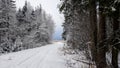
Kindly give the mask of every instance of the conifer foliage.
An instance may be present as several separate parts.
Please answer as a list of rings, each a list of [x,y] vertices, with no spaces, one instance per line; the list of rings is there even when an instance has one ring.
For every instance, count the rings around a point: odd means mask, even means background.
[[[120,47],[120,33],[119,35],[120,29],[120,1],[118,0],[61,0],[60,9],[60,10],[64,15],[65,19],[65,23],[63,24],[64,28],[63,38],[67,41],[67,45],[71,48],[79,53],[80,51],[84,51],[88,51],[88,54],[86,56],[87,58],[89,53],[89,60],[91,60],[89,64],[93,64],[95,62],[94,66],[95,65],[98,68],[119,68],[118,65],[118,56],[120,48],[119,45]],[[107,54],[111,54],[111,56],[109,55]],[[112,62],[110,60],[111,58]],[[108,57],[105,56],[107,55]],[[110,57],[109,59],[107,58]],[[77,50],[81,50],[79,51]]]
[[[47,14],[46,13],[42,8],[41,5],[35,9],[33,9],[33,8],[30,4],[30,3],[26,1],[24,6],[23,7],[18,9],[19,10],[16,10],[15,1],[11,0],[0,0],[0,53],[5,53],[17,51],[21,50],[26,49],[37,47],[50,43],[51,43],[52,37],[54,30],[54,21],[53,21],[51,16]]]

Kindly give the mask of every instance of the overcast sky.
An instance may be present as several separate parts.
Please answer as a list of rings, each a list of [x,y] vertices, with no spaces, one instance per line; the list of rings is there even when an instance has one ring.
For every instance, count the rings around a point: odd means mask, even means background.
[[[64,21],[64,18],[62,14],[60,14],[58,10],[59,10],[57,7],[58,4],[60,4],[60,0],[14,0],[16,1],[16,4],[17,8],[20,8],[24,5],[25,1],[27,1],[31,3],[31,4],[34,8],[40,5],[41,4],[43,9],[49,14],[52,16],[55,23],[55,27],[57,27],[55,29],[54,38],[57,39],[61,38],[61,34],[63,30],[62,31],[62,26],[61,26]]]

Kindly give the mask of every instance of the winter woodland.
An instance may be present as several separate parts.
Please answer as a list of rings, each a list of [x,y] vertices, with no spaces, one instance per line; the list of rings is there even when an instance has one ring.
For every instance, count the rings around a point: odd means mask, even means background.
[[[120,68],[120,15],[120,0],[60,0],[61,2],[55,7],[58,7],[59,11],[64,15],[63,32],[62,36],[64,41],[54,42],[49,45],[45,45],[50,43],[51,43],[52,39],[52,36],[54,32],[54,21],[53,21],[51,16],[45,12],[41,5],[40,5],[34,9],[33,8],[30,4],[30,3],[26,1],[23,7],[17,10],[15,5],[15,1],[11,0],[0,0],[0,54],[10,53],[11,52],[21,51],[21,52],[0,56],[0,62],[1,60],[0,66],[4,66],[3,63],[7,64],[9,66],[16,68],[23,66],[23,68],[30,68],[29,64],[31,64],[31,68],[85,68]],[[39,47],[39,48],[23,51],[20,50],[26,50],[24,49],[36,48],[34,47]],[[25,60],[27,62],[19,62],[15,63],[16,60],[23,61]],[[22,53],[23,54],[25,55],[20,59],[16,55],[21,57]],[[9,62],[3,61],[6,57]],[[63,54],[65,58],[64,59],[63,61]],[[29,60],[27,60],[23,58],[27,58]],[[28,53],[29,55],[24,54]],[[10,60],[9,61],[9,57],[10,55]],[[9,67],[5,67],[3,68],[7,68]],[[13,59],[11,59],[12,56]],[[3,60],[1,59],[4,58]],[[28,62],[31,61],[33,62]]]
[[[65,18],[65,21],[63,25],[64,29],[63,36],[63,38],[66,42],[66,48],[65,48],[70,55],[76,55],[70,59],[73,59],[70,61],[78,62],[76,63],[72,63],[70,64],[70,68],[88,68],[86,67],[80,67],[82,66],[78,63],[83,63],[93,67],[88,67],[91,68],[120,68],[118,65],[118,60],[120,48],[120,0],[61,0],[61,4],[59,6],[61,13],[63,13]],[[80,56],[83,56],[87,58],[80,58]],[[73,67],[76,66],[77,64],[77,67]],[[68,63],[70,62],[69,60]],[[76,56],[77,54],[77,58]]]
[[[43,45],[51,43],[53,32],[54,34],[54,21],[53,21],[51,16],[45,12],[41,5],[40,5],[34,9],[33,8],[30,3],[26,1],[23,7],[18,9],[18,11],[16,8],[15,1],[11,0],[0,0],[0,54],[5,53],[14,52],[26,49],[38,47]]]

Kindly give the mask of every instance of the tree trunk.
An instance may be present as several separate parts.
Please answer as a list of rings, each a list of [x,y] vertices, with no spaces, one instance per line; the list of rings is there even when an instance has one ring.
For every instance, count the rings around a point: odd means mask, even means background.
[[[112,62],[113,68],[118,68],[118,50],[117,49],[113,47],[112,50]]]
[[[96,61],[97,65],[97,68],[107,68],[106,57],[106,50],[105,41],[104,41],[106,38],[106,25],[105,14],[103,14],[103,12],[104,8],[102,7],[103,8],[99,8],[99,18],[98,27],[97,40],[97,63]]]
[[[89,7],[90,11],[89,9],[90,17],[90,29],[91,27],[90,34],[90,42],[89,46],[91,51],[92,60],[95,61],[96,61],[97,55],[96,47],[97,41],[97,21],[96,8],[96,0],[89,0]]]
[[[114,35],[113,33],[114,40],[113,43],[114,46],[112,48],[112,64],[114,68],[118,68],[118,52],[119,54],[117,47],[118,49],[120,45],[118,45],[120,44],[114,45],[120,41],[117,39],[116,38],[116,31],[119,30],[119,23],[118,18],[119,20],[119,15],[120,7],[119,9],[120,5],[120,2],[116,8],[116,11],[112,14],[114,15],[113,18],[113,31]]]
[[[99,24],[97,24],[97,15],[96,10],[97,12],[96,7],[96,0],[89,0],[90,5],[89,3],[90,11],[90,23],[91,33],[90,31],[91,35],[91,41],[90,39],[91,43],[90,48],[91,49],[92,59],[95,61],[96,65],[97,68],[107,68],[106,57],[106,51],[104,47],[103,49],[104,45],[104,42],[100,42],[104,40],[105,40],[106,36],[105,33],[106,35],[105,28],[106,30],[105,25],[106,25],[105,22],[105,16],[101,11],[100,14]],[[99,42],[99,46],[98,44]]]

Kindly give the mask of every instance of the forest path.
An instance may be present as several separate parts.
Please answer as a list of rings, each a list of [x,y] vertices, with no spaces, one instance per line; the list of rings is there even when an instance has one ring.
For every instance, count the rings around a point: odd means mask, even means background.
[[[30,49],[14,53],[10,53],[10,54],[0,56],[0,68],[67,68],[65,65],[66,63],[64,59],[64,58],[60,52],[62,51],[60,50],[63,46],[63,43],[61,42],[53,42],[55,43],[44,46],[32,49]]]

